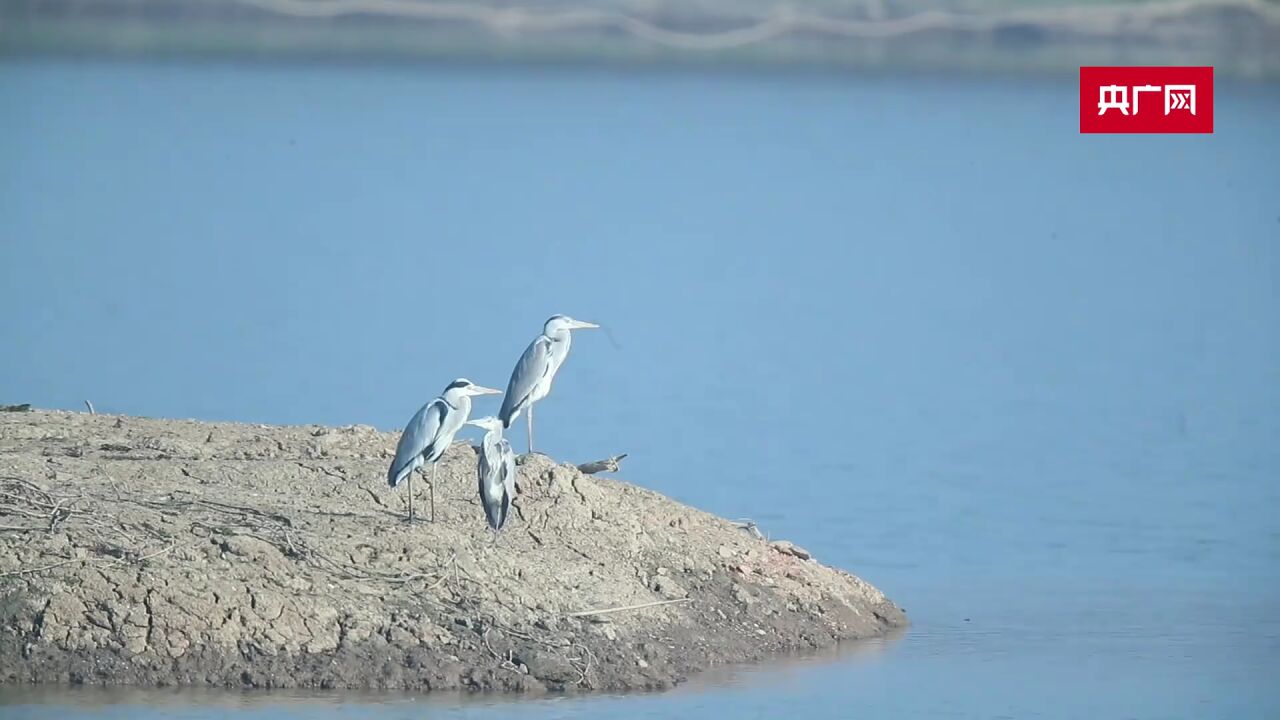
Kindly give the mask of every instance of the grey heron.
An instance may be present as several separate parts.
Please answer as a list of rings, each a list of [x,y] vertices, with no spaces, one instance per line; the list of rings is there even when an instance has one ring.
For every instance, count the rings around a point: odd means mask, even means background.
[[[502,436],[503,424],[497,417],[487,416],[466,423],[486,430],[481,443],[477,469],[479,494],[489,526],[494,532],[494,542],[507,519],[512,502],[516,495],[516,483],[517,471],[514,453],[508,441]]]
[[[454,436],[467,420],[471,410],[471,396],[498,394],[499,390],[477,385],[465,378],[455,380],[436,398],[422,406],[407,424],[398,442],[396,453],[387,475],[389,486],[394,488],[407,477],[409,497],[409,522],[414,520],[412,475],[426,463],[431,463],[432,475],[429,483],[430,493],[431,520],[434,521],[434,484],[437,467],[436,463],[452,443]]]
[[[525,350],[513,370],[498,417],[502,421],[504,428],[509,428],[522,412],[527,413],[528,435],[528,452],[533,453],[533,405],[548,395],[556,374],[566,358],[571,346],[571,329],[599,328],[597,324],[576,320],[568,316],[557,314],[549,318],[544,324],[543,331]]]

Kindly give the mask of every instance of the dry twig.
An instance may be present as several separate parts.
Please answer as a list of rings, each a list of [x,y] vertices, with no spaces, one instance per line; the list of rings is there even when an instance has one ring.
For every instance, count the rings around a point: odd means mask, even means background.
[[[623,453],[606,459],[580,464],[576,468],[584,474],[593,474],[601,472],[616,472],[619,468],[620,461],[626,457],[628,453]]]
[[[693,599],[689,597],[684,598],[670,599],[623,606],[619,606],[597,609],[581,611],[566,614],[565,617],[573,617],[594,616],[666,605],[687,602]]]
[[[744,519],[740,521],[731,521],[731,524],[740,529],[745,530],[758,540],[766,540],[768,539],[759,529],[758,525],[752,520],[748,519]]]

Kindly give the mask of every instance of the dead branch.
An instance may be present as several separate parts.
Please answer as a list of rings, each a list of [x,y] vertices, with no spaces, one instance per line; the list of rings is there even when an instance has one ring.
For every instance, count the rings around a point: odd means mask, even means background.
[[[121,558],[113,563],[109,563],[108,566],[140,563],[167,553],[178,547],[178,543],[171,543],[170,545],[160,550],[134,558]]]
[[[37,512],[21,508],[7,504],[0,504],[0,515],[9,514],[42,519],[49,517],[49,512]]]
[[[601,472],[616,472],[619,468],[620,461],[628,455],[624,453],[605,459],[577,465],[577,469],[584,474],[593,474]]]
[[[69,518],[73,512],[73,504],[84,498],[78,497],[54,496],[35,484],[20,478],[12,477],[5,477],[0,479],[12,484],[8,487],[17,492],[0,491],[0,515],[6,515],[36,519],[47,523],[47,529],[50,533],[62,522]],[[23,526],[7,526],[11,529],[29,530],[38,528]]]
[[[578,643],[571,643],[571,647],[581,648],[582,652],[580,656],[576,658],[567,658],[574,667],[580,676],[575,683],[580,686],[587,686],[587,678],[594,660],[594,654],[588,646]],[[577,663],[582,663],[582,667],[578,668]]]
[[[482,633],[482,640],[486,649],[491,655],[495,659],[500,661],[499,668],[521,674],[518,666],[516,666],[512,659],[512,655],[509,649],[505,656],[498,653],[493,649],[488,639],[488,633],[491,628],[487,626]]]
[[[566,614],[565,617],[572,617],[595,616],[633,610],[679,603],[688,602],[693,599],[689,597],[684,598],[670,599],[637,604],[581,611]]]
[[[767,540],[767,538],[759,529],[757,524],[752,519],[745,519],[738,521],[731,521],[731,524],[740,529],[745,530],[751,534],[758,540]]]
[[[315,473],[321,473],[334,478],[345,481],[349,478],[339,472],[335,472],[321,466],[317,466],[313,467],[301,462],[298,462],[299,467]]]
[[[43,500],[36,498],[32,498],[24,497],[1,491],[0,492],[0,497],[8,498],[23,503],[51,510],[59,506],[60,502],[58,503],[50,502],[51,498],[47,500]]]
[[[26,568],[0,573],[0,577],[18,576],[37,573],[80,562],[89,562],[91,558],[74,558],[34,568]]]
[[[0,479],[18,484],[48,497],[50,493],[40,486],[30,481],[20,477],[14,476],[2,476]]]
[[[242,515],[258,517],[273,520],[287,527],[293,527],[293,521],[288,517],[278,513],[260,510],[251,507],[202,499],[184,500],[170,496],[160,500],[126,500],[131,503],[156,510],[162,511],[200,506],[226,513],[238,513]]]

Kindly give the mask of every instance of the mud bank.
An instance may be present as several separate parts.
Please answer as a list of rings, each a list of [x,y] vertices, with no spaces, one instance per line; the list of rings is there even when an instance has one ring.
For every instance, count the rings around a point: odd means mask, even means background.
[[[643,489],[534,455],[522,464],[516,512],[494,546],[475,493],[475,454],[469,443],[456,443],[444,456],[435,490],[436,523],[405,523],[406,491],[385,487],[385,470],[397,436],[368,427],[262,426],[38,411],[0,413],[0,680],[11,683],[56,682],[107,684],[506,690],[511,692],[667,688],[706,668],[880,635],[907,624],[903,612],[876,588],[785,543],[771,543],[732,523]],[[419,509],[426,506],[426,487],[418,482]]]

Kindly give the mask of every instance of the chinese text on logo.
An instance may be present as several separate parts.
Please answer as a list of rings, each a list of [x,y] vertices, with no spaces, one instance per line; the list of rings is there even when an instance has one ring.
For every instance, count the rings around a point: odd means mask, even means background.
[[[1213,67],[1080,67],[1080,133],[1213,133]]]

